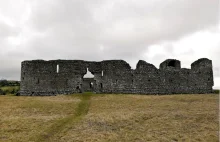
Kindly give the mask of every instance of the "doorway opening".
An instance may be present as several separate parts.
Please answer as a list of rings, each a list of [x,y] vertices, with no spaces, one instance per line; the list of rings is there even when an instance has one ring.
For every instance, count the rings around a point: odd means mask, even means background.
[[[90,72],[88,68],[87,69],[87,73],[83,76],[83,80],[82,87],[83,92],[94,92],[95,86],[94,75]]]
[[[89,85],[90,85],[90,89],[94,88],[93,87],[93,82],[90,82]]]

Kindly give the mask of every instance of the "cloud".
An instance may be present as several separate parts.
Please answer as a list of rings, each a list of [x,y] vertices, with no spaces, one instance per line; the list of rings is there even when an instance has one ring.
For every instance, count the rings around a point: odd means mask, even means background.
[[[1,30],[0,35],[0,39],[3,39],[10,36],[16,36],[14,35],[18,34],[18,30],[17,29],[10,26],[5,23],[4,23],[0,21],[0,28]]]
[[[47,0],[42,3],[36,2],[32,5],[32,16],[30,21],[32,28],[45,34],[42,38],[37,38],[28,45],[38,51],[39,55],[50,52],[49,50],[53,49],[57,53],[64,57],[69,56],[68,52],[74,56],[82,54],[88,49],[92,54],[86,54],[82,58],[97,59],[92,55],[96,54],[96,56],[103,57],[100,51],[100,46],[103,47],[102,51],[108,53],[106,58],[121,58],[126,59],[138,57],[141,52],[146,49],[149,45],[157,43],[164,40],[174,40],[180,38],[185,35],[217,24],[217,20],[218,1],[196,0],[192,1],[188,0],[175,1],[169,0],[167,2],[156,0],[158,1],[126,1],[120,0],[106,1],[108,0],[94,2],[88,1],[78,1],[70,0],[68,1],[54,0],[52,4],[50,0]],[[36,42],[40,44],[40,47],[36,47]],[[67,52],[62,52],[64,48]],[[39,48],[45,49],[40,51]]]

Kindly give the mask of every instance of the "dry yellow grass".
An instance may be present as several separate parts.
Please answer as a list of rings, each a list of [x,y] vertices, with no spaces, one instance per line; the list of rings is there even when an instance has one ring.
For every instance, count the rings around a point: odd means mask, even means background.
[[[117,142],[138,141],[136,142],[155,141],[167,142],[174,141],[190,141],[218,142],[218,131],[219,123],[218,119],[219,107],[219,99],[218,95],[167,95],[163,96],[143,95],[102,95],[84,94],[82,95],[61,96],[45,97],[27,97],[5,96],[0,96],[0,141],[23,141],[43,141],[84,142],[101,142],[106,141],[113,142]]]

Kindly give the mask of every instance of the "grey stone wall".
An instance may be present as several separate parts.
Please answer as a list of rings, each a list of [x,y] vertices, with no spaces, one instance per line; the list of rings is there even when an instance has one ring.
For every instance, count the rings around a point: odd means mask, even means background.
[[[192,63],[190,69],[181,68],[181,62],[174,59],[170,59],[166,60],[160,64],[160,68],[158,69],[153,65],[141,60],[137,64],[136,69],[133,70],[128,63],[122,60],[107,60],[99,62],[92,62],[80,60],[55,60],[47,61],[41,60],[23,61],[21,67],[21,86],[20,95],[46,95],[69,94],[91,91],[98,93],[123,93],[146,94],[181,94],[186,93],[190,94],[201,93],[212,93],[212,88],[214,84],[213,77],[212,61],[206,58],[202,58]],[[94,76],[94,78],[83,78],[87,71],[87,68]]]

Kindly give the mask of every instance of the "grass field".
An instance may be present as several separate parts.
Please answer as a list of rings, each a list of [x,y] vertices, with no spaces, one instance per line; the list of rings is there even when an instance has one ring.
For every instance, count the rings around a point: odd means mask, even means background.
[[[218,137],[219,123],[218,119],[219,113],[219,99],[218,95],[167,95],[163,96],[143,95],[98,95],[86,93],[86,94],[65,96],[65,95],[46,97],[40,97],[4,96],[0,96],[0,142],[31,142],[29,141],[37,142],[54,142],[58,141],[65,142],[126,142],[132,141],[137,142],[153,141],[170,142],[181,141],[192,142],[196,141],[213,142],[218,142]]]

